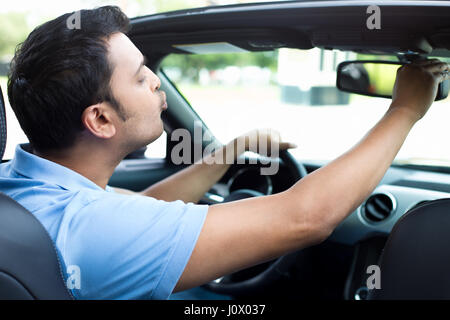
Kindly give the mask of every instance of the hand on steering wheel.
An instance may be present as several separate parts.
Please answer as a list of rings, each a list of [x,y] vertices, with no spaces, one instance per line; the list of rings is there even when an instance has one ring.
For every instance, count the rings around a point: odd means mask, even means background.
[[[246,142],[241,144],[245,146],[245,151],[249,151],[251,152],[258,153],[263,156],[278,156],[280,152],[289,149],[295,148],[298,146],[295,144],[290,142],[282,141],[281,136],[279,132],[273,129],[265,128],[267,129],[257,129],[250,131],[245,134],[238,137],[234,140],[238,140],[240,139]]]

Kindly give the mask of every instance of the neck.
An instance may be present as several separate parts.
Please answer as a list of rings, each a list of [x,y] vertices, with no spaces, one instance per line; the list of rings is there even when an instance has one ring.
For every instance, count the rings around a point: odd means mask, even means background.
[[[117,148],[105,145],[81,145],[79,144],[71,148],[61,151],[55,151],[43,153],[34,150],[34,154],[40,157],[56,163],[68,168],[80,174],[93,182],[103,189],[105,189],[116,167],[125,156],[111,153]]]

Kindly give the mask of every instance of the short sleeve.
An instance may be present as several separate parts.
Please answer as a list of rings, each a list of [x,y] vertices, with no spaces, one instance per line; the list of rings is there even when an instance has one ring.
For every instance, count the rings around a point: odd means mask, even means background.
[[[72,290],[75,297],[79,299],[167,299],[170,295],[179,279],[192,253],[205,220],[208,209],[207,205],[186,204],[182,201],[168,202],[144,196],[131,196],[107,192],[100,198],[92,201],[75,214],[68,225],[62,252],[66,265],[77,265],[80,271],[80,288]]]

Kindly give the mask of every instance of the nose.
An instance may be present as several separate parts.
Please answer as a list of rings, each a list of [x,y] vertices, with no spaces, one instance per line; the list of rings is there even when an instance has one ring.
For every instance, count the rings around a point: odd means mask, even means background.
[[[155,92],[160,89],[161,85],[161,82],[158,76],[152,72],[152,76],[151,87],[152,92]]]

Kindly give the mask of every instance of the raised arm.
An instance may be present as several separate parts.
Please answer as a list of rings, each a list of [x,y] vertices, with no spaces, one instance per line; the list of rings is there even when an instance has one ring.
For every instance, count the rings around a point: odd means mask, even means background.
[[[433,60],[400,68],[397,77],[392,104],[387,112],[383,117],[356,146],[326,166],[312,173],[284,192],[269,196],[248,199],[211,206],[204,225],[190,260],[179,281],[175,290],[182,290],[202,284],[222,276],[325,240],[339,223],[349,215],[372,192],[384,175],[414,124],[425,115],[435,98],[439,82],[448,78],[449,65]]]

